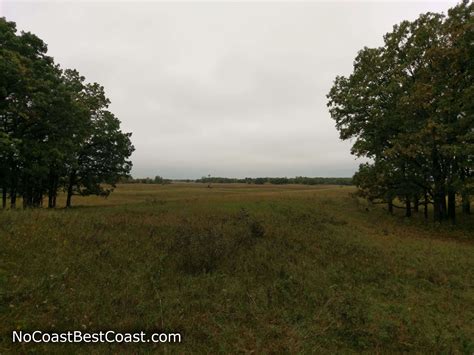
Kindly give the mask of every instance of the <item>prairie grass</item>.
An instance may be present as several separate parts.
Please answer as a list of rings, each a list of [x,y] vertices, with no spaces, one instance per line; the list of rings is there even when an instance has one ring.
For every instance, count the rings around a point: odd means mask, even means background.
[[[472,217],[460,218],[457,226],[439,225],[424,221],[421,215],[406,220],[402,215],[388,216],[384,209],[351,196],[355,188],[334,186],[269,186],[215,184],[209,189],[199,184],[172,184],[168,185],[122,185],[108,198],[74,197],[72,209],[7,210],[0,213],[0,353],[18,352],[93,353],[181,353],[252,352],[256,353],[337,352],[445,352],[472,353],[474,349],[474,222]],[[182,344],[12,344],[11,331],[37,329],[48,331],[84,330],[149,331],[183,332]]]

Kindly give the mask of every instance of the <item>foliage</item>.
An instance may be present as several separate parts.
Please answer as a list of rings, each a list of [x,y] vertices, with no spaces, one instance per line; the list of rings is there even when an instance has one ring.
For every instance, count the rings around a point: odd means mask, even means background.
[[[474,114],[473,105],[473,72],[472,49],[474,26],[473,16],[474,5],[466,0],[448,11],[448,16],[432,13],[423,14],[413,22],[405,21],[393,27],[393,31],[384,36],[384,46],[377,48],[363,48],[355,59],[353,73],[348,77],[337,77],[328,95],[330,112],[342,139],[354,139],[352,150],[353,155],[371,158],[371,163],[362,165],[354,180],[366,195],[392,204],[393,198],[406,202],[407,216],[411,214],[411,203],[417,205],[420,198],[424,198],[424,204],[432,203],[435,221],[448,217],[455,221],[456,196],[462,197],[464,213],[469,211],[469,197],[473,192]]]
[[[16,207],[17,197],[22,197],[23,207],[37,207],[43,204],[43,197],[48,195],[48,207],[55,207],[58,190],[64,189],[68,192],[67,206],[71,205],[72,194],[88,194],[107,195],[121,176],[128,175],[132,163],[127,160],[134,149],[130,141],[131,134],[120,132],[120,121],[107,108],[109,101],[105,95],[103,87],[96,83],[90,84],[75,70],[62,70],[47,54],[47,45],[33,34],[22,32],[18,34],[14,23],[0,17],[0,188],[2,192],[2,206],[6,208],[8,196],[12,208]]]

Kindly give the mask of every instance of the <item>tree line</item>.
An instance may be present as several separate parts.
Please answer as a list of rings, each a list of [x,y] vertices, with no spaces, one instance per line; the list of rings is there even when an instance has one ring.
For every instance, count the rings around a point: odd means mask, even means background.
[[[108,108],[110,102],[100,84],[87,82],[76,70],[61,69],[47,53],[47,44],[30,32],[17,33],[16,24],[0,17],[0,188],[2,192],[2,207],[16,208],[18,198],[22,199],[23,207],[38,207],[43,205],[46,196],[48,208],[55,208],[58,191],[66,192],[66,207],[71,206],[72,195],[109,195],[119,178],[129,173],[132,165],[128,159],[134,150],[130,140],[131,133],[121,132],[120,122]]]
[[[432,205],[434,221],[449,219],[454,223],[456,218],[456,208],[460,205],[464,213],[470,213],[470,200],[474,190],[473,177],[474,137],[474,92],[473,77],[474,55],[474,5],[468,1],[464,1],[448,11],[447,15],[436,13],[421,14],[415,21],[404,21],[393,27],[393,31],[384,35],[384,45],[376,48],[362,48],[355,59],[352,74],[347,77],[337,76],[328,96],[328,107],[343,140],[354,139],[351,153],[357,156],[369,158],[369,162],[361,165],[354,177],[354,182],[360,189],[361,194],[375,202],[387,203],[390,212],[396,207],[404,208],[406,216],[410,216],[422,206],[426,219]]]
[[[251,177],[241,178],[213,177],[203,177],[199,179],[166,179],[160,176],[155,176],[155,178],[145,177],[147,178],[135,178],[128,176],[120,179],[120,183],[129,183],[158,184],[168,184],[173,182],[202,183],[225,183],[229,184],[233,183],[248,184],[255,184],[259,185],[266,184],[276,184],[274,185],[289,184],[316,185],[352,185],[352,178],[336,178],[332,177],[328,178],[320,177],[301,177],[301,176],[292,178],[282,177],[265,177],[249,178]]]
[[[172,182],[172,180],[168,179],[166,179],[158,175],[153,178],[148,177],[142,178],[134,178],[131,176],[126,176],[120,179],[119,183],[130,184],[162,184],[160,185],[168,184]]]
[[[288,184],[319,185],[323,184],[336,185],[352,185],[352,178],[337,178],[331,177],[327,178],[321,177],[305,177],[299,176],[294,178],[280,177],[261,177],[253,178],[247,177],[242,179],[236,178],[212,177],[203,177],[194,181],[201,183],[237,183],[256,184],[260,185],[265,184],[273,184],[277,185]]]

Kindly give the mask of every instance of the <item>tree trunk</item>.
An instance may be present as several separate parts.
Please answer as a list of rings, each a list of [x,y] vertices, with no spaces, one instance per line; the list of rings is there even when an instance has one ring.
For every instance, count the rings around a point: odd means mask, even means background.
[[[419,212],[419,198],[417,195],[414,199],[414,203],[413,210],[416,214],[417,213]]]
[[[54,178],[50,172],[48,184],[48,208],[54,208],[53,203],[54,185]]]
[[[40,186],[34,193],[33,206],[36,207],[42,207],[43,205],[43,191],[44,193],[42,186]]]
[[[447,207],[446,195],[446,191],[443,191],[443,195],[441,201],[441,205],[442,215],[443,219],[447,219],[448,218]]]
[[[424,218],[427,219],[428,219],[428,193],[425,189],[424,196]]]
[[[48,208],[52,208],[54,207],[53,202],[53,197],[51,189],[48,193]]]
[[[15,209],[16,207],[16,190],[13,188],[12,187],[10,194],[10,205],[11,209]]]
[[[463,214],[470,214],[470,200],[469,195],[467,192],[463,192],[462,197],[462,210]]]
[[[435,222],[441,222],[445,217],[446,208],[445,187],[445,178],[442,171],[440,163],[438,150],[435,143],[436,141],[435,137],[436,133],[434,127],[432,132],[433,136],[433,145],[431,154],[433,167],[432,174],[434,182],[433,201],[433,213]]]
[[[56,207],[56,203],[59,181],[59,176],[56,176],[55,179],[54,189],[53,198],[53,205],[54,209]]]
[[[448,217],[452,224],[455,224],[456,210],[456,196],[455,192],[451,187],[448,193]]]
[[[16,207],[17,187],[18,181],[17,183],[16,175],[17,171],[13,169],[10,182],[10,207],[11,209],[15,209]]]
[[[24,183],[23,181],[22,198],[22,204],[24,209],[28,208],[33,206],[33,193],[32,188],[27,179],[28,178],[23,177]]]
[[[388,202],[388,210],[390,214],[393,214],[393,201],[391,198]]]
[[[4,186],[2,189],[2,208],[5,209],[7,204],[7,188]]]
[[[50,167],[49,179],[48,184],[48,208],[54,208],[55,206],[55,202],[57,191],[57,184],[58,178],[54,171],[55,171],[53,167]]]
[[[66,206],[67,208],[71,207],[71,203],[73,192],[73,187],[75,183],[75,177],[76,179],[75,172],[74,170],[70,175],[69,177],[69,181],[68,185],[67,194]]]
[[[405,216],[407,217],[411,217],[412,215],[411,206],[411,202],[409,198],[408,197],[407,195],[406,200],[406,211]]]
[[[435,187],[434,196],[434,202],[433,206],[434,212],[434,220],[440,222],[445,219],[446,215],[446,197],[445,193],[444,188],[440,187]]]

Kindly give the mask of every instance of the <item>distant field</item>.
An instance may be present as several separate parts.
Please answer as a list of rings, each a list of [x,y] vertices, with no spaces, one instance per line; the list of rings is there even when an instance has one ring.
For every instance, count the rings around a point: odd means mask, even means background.
[[[474,217],[460,217],[459,226],[439,225],[424,221],[421,215],[406,220],[401,214],[389,217],[381,206],[374,207],[350,195],[356,188],[335,186],[213,184],[209,190],[204,184],[182,184],[165,185],[122,184],[108,199],[94,197],[73,197],[73,209],[0,211],[0,353],[33,351],[65,353],[142,352],[185,353],[247,352],[262,353],[396,351],[474,353]],[[11,331],[20,329],[53,331],[76,330],[156,331],[183,332],[182,344],[133,345],[113,344],[11,344]]]

